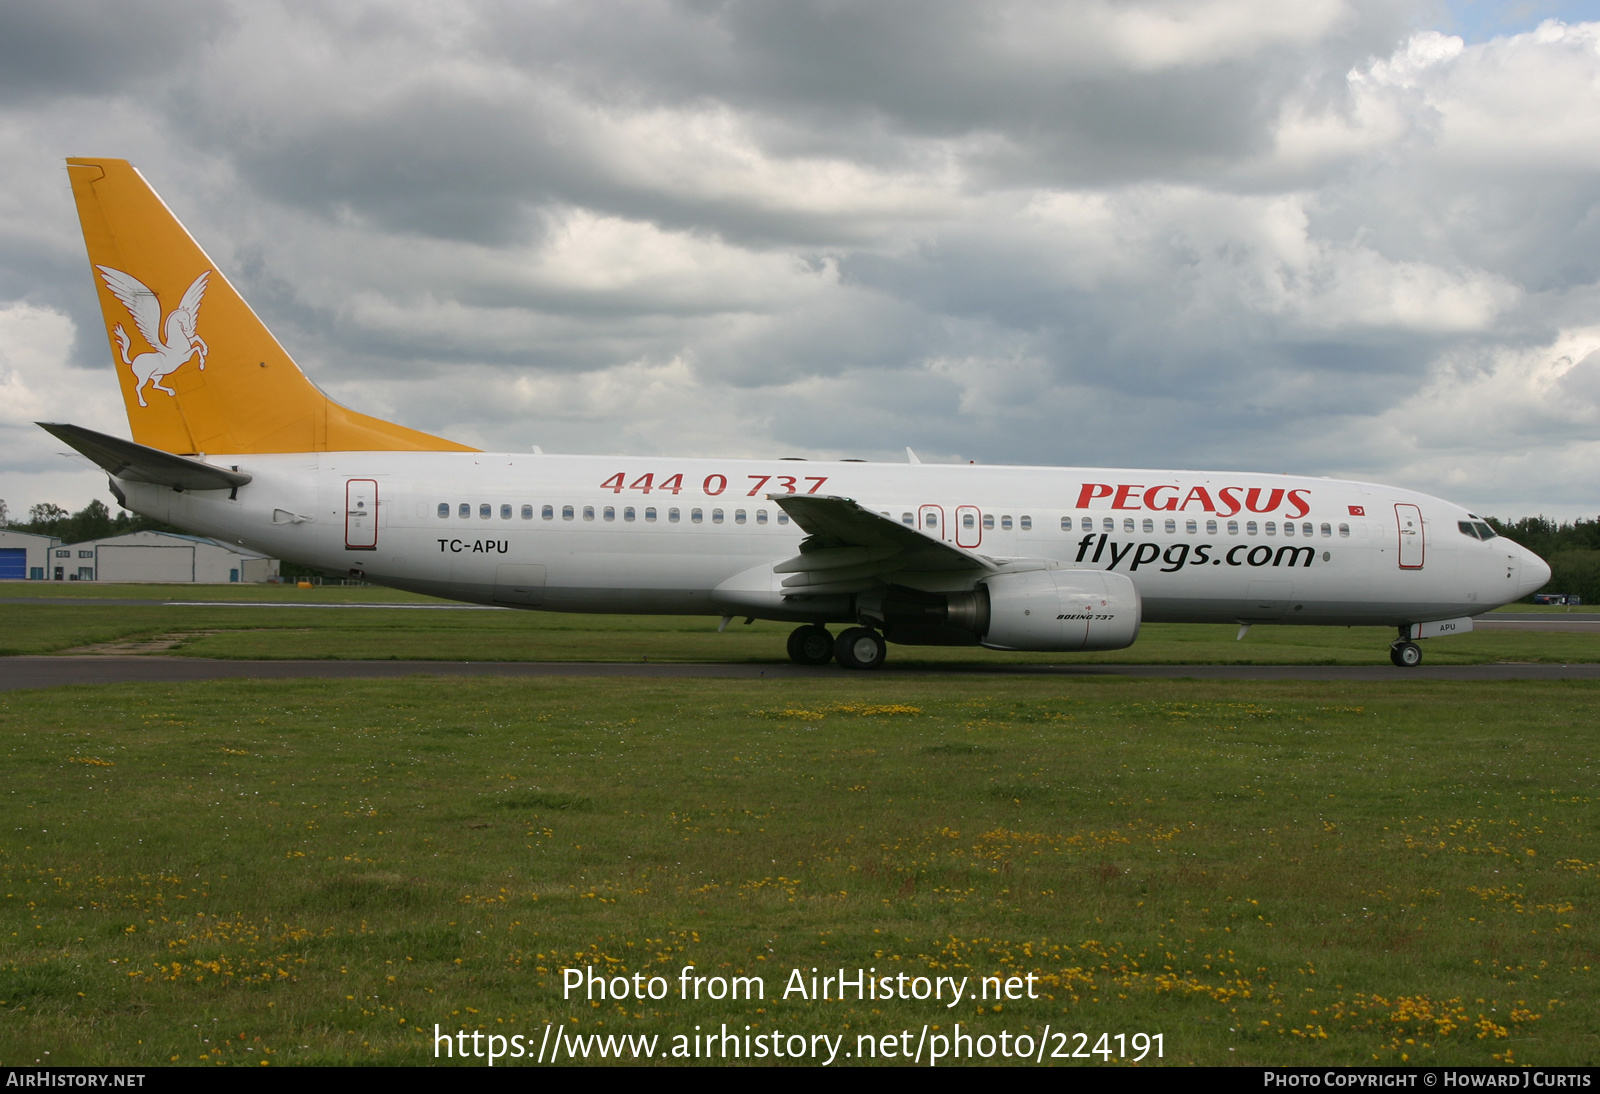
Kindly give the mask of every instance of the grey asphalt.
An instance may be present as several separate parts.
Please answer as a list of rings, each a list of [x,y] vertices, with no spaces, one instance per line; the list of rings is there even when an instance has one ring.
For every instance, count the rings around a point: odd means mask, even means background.
[[[141,682],[173,683],[235,678],[266,679],[351,679],[444,676],[543,677],[562,676],[643,678],[780,679],[838,678],[849,674],[835,666],[811,668],[786,664],[732,664],[307,660],[245,661],[149,656],[0,657],[0,690],[70,685]],[[896,669],[892,663],[872,676],[1040,676],[1078,678],[1105,675],[1140,678],[1227,680],[1283,680],[1341,682],[1567,680],[1600,679],[1600,664],[1494,664],[1459,666],[1422,666],[1407,670],[1386,666],[1032,664],[984,666],[919,666]]]
[[[1512,630],[1583,633],[1600,635],[1600,614],[1590,613],[1498,613],[1479,617],[1474,620],[1475,630]]]
[[[218,607],[320,609],[373,609],[507,611],[511,609],[494,606],[459,603],[312,603],[210,600],[194,601],[126,598],[42,597],[16,597],[12,598],[0,598],[1,605],[127,606],[178,607]]]

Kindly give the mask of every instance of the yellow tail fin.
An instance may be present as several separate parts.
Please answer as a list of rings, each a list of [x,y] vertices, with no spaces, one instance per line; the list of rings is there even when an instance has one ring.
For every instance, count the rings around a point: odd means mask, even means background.
[[[383,450],[474,451],[466,446],[355,412],[333,402],[315,387],[134,167],[119,159],[68,159],[69,174],[134,441],[147,446],[179,454]]]

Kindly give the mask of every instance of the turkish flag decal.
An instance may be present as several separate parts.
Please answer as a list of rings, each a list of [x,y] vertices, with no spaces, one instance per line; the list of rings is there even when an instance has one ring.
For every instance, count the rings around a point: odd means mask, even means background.
[[[1364,507],[1360,506],[1352,505],[1348,507],[1348,512],[1350,516],[1365,516]]]

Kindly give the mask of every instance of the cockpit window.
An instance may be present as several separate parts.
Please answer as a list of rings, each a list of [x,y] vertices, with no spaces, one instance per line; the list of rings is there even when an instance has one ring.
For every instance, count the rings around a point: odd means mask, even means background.
[[[1474,522],[1474,526],[1477,531],[1479,538],[1485,541],[1495,538],[1497,534],[1491,526],[1484,522]]]
[[[1478,538],[1474,523],[1469,521],[1458,521],[1458,530],[1463,534],[1473,538]]]

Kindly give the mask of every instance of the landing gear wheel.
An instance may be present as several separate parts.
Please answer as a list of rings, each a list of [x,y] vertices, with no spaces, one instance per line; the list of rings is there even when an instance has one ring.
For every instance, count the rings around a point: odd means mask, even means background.
[[[1393,664],[1398,667],[1405,668],[1415,667],[1421,663],[1423,654],[1420,646],[1413,642],[1407,641],[1396,643],[1391,646],[1390,656]]]
[[[886,644],[883,638],[875,632],[866,628],[854,627],[841,632],[835,643],[834,656],[842,667],[858,670],[869,670],[878,668],[883,664],[886,654]]]
[[[788,638],[787,647],[788,657],[797,664],[809,666],[820,666],[829,662],[834,656],[834,637],[825,627],[818,625],[804,625],[795,629]]]

